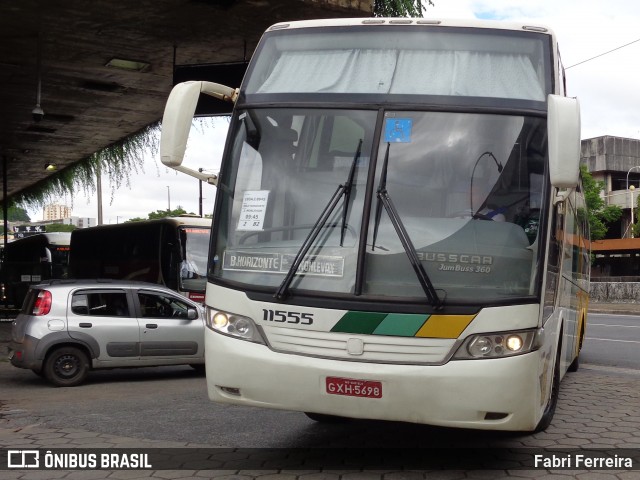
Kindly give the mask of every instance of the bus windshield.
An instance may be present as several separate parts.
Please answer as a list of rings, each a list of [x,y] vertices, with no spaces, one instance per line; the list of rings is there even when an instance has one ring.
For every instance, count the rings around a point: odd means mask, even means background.
[[[536,294],[536,242],[545,163],[546,121],[537,117],[472,113],[355,110],[266,108],[241,111],[232,136],[231,164],[222,178],[222,206],[214,259],[214,277],[252,285],[278,287],[337,187],[347,182],[351,166],[356,162],[352,188],[347,204],[342,199],[325,223],[291,283],[291,289],[372,297],[418,297],[425,296],[398,234],[376,195],[386,157],[386,190],[422,264],[437,291],[450,302],[478,302],[478,292],[487,303]],[[378,159],[373,178],[369,170],[374,149]],[[379,135],[373,131],[377,121],[383,125]],[[363,280],[356,283],[358,267]]]
[[[343,294],[364,301],[381,298],[428,299],[430,304],[476,302],[479,291],[488,305],[538,295],[537,268],[539,259],[536,238],[546,172],[546,97],[553,89],[550,61],[550,37],[539,32],[452,27],[432,28],[362,25],[273,30],[265,34],[245,79],[230,132],[226,164],[220,180],[220,220],[214,244],[212,279],[228,280],[256,288],[275,287],[278,299],[290,292],[323,295]],[[332,198],[338,187],[349,191],[335,202]]]
[[[206,287],[206,281],[207,259],[210,235],[210,228],[181,227],[181,232],[182,244],[184,248],[184,252],[183,259],[180,270],[180,290],[185,291],[204,292]]]

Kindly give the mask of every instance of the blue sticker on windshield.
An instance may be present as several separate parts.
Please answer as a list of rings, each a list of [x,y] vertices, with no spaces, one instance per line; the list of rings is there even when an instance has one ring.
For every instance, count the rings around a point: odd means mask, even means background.
[[[408,118],[387,118],[385,124],[385,142],[392,143],[406,143],[411,142],[412,119]]]

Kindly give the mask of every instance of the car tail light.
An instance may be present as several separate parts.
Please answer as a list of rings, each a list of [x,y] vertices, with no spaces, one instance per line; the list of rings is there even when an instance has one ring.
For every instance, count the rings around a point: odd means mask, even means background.
[[[51,292],[45,290],[41,290],[38,295],[33,308],[32,315],[39,316],[46,315],[50,312],[52,301],[52,297]]]

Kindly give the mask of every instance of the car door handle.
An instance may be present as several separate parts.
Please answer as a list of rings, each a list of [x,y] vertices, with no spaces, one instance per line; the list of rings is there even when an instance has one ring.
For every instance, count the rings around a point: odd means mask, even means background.
[[[155,329],[159,326],[156,324],[146,324],[145,327],[151,329]]]
[[[92,323],[88,323],[83,322],[79,323],[79,327],[82,328],[90,328],[92,327]]]

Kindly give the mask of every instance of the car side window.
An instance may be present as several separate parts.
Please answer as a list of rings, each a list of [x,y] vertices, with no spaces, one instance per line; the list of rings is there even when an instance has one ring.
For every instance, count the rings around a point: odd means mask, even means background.
[[[77,315],[103,316],[126,317],[130,316],[126,293],[124,292],[108,292],[102,291],[98,292],[82,291],[73,294],[71,302],[71,312]]]
[[[187,313],[190,305],[172,296],[149,292],[138,292],[138,297],[141,309],[141,316],[144,318],[188,318]]]

